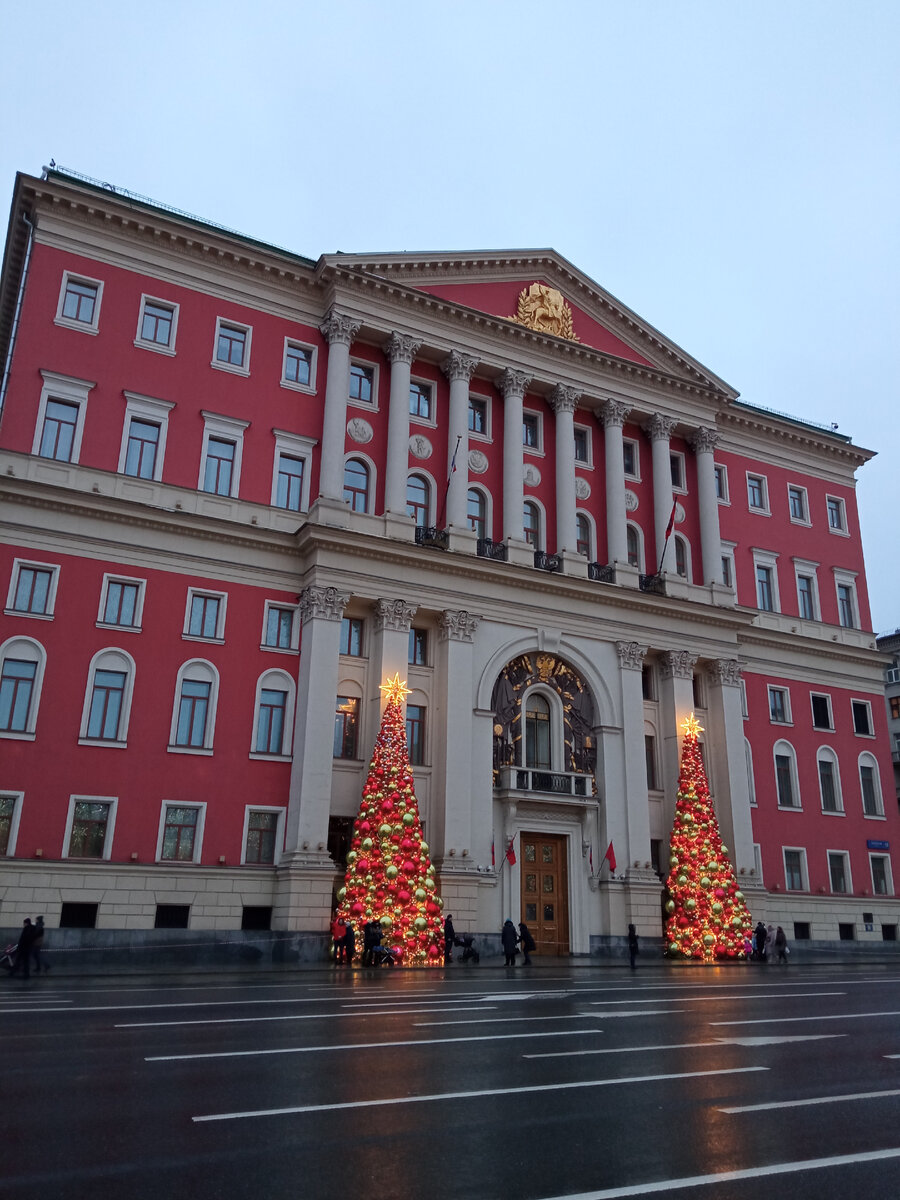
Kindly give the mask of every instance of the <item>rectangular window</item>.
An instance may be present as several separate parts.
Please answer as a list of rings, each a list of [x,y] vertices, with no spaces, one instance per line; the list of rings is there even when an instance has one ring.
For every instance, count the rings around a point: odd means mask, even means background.
[[[8,855],[12,839],[13,823],[16,813],[17,796],[3,795],[0,798],[0,856]]]
[[[72,454],[79,414],[79,405],[52,399],[47,399],[39,452],[41,457],[68,462],[72,461]]]
[[[721,556],[722,572],[724,586],[734,589],[733,566],[733,561],[730,554]]]
[[[714,468],[716,495],[718,500],[728,502],[728,492],[727,469],[724,465],[716,464]]]
[[[815,620],[814,587],[814,581],[812,577],[804,575],[797,575],[797,582],[799,615],[804,619]]]
[[[839,624],[845,628],[857,628],[856,618],[854,590],[852,584],[838,583],[837,590],[839,617]]]
[[[279,812],[251,809],[248,815],[248,820],[244,863],[254,865],[272,865],[275,861],[279,816]]]
[[[154,479],[161,427],[157,424],[136,418],[131,419],[129,430],[123,474],[146,479]]]
[[[182,683],[175,737],[175,745],[181,747],[204,748],[211,693],[211,683],[204,681],[185,679]]]
[[[470,397],[468,404],[468,428],[470,432],[482,435],[487,435],[487,401],[480,398]]]
[[[194,861],[200,810],[196,807],[167,805],[166,809],[160,858],[166,861]]]
[[[768,512],[767,492],[765,476],[747,475],[748,502],[749,507],[754,510],[762,512]]]
[[[790,808],[798,807],[794,794],[792,762],[791,757],[786,754],[775,754],[777,798],[779,807]]]
[[[537,415],[532,413],[525,413],[523,416],[523,445],[528,448],[539,449],[539,420]]]
[[[20,565],[11,608],[16,612],[42,616],[48,614],[51,589],[55,571],[51,568]]]
[[[831,703],[829,695],[811,694],[812,717],[814,729],[833,730]]]
[[[373,403],[374,391],[374,368],[357,364],[350,365],[349,399],[368,404]]]
[[[768,692],[769,696],[770,722],[785,724],[790,723],[789,694],[786,689],[769,687]]]
[[[173,308],[155,301],[145,299],[142,312],[139,339],[142,341],[165,347],[171,347],[173,340],[173,330],[175,313]]]
[[[256,740],[254,749],[256,753],[279,755],[283,753],[285,729],[285,719],[288,694],[284,690],[262,688],[260,695]]]
[[[88,858],[99,859],[103,858],[111,805],[105,802],[75,801],[67,855],[73,858]]]
[[[219,626],[222,602],[221,597],[199,593],[192,593],[190,601],[190,610],[188,628],[188,636],[203,638],[216,638],[220,637]]]
[[[758,609],[765,611],[775,611],[773,580],[773,569],[768,566],[757,564],[756,569]]]
[[[409,412],[411,416],[424,420],[432,420],[432,390],[431,385],[419,382],[411,382],[409,394]]]
[[[271,929],[272,906],[252,905],[244,905],[242,909],[241,930],[267,931]]]
[[[423,706],[407,704],[406,711],[406,730],[410,764],[415,765],[422,765],[425,761],[425,721],[426,711]]]
[[[871,709],[870,702],[854,700],[851,703],[853,726],[855,734],[863,736],[871,736],[873,731],[872,728]]]
[[[111,579],[107,580],[106,596],[100,621],[105,624],[134,628],[137,624],[140,598],[142,587],[141,583]]]
[[[792,891],[804,891],[803,868],[803,855],[801,850],[784,850],[785,880],[786,889]]]
[[[236,443],[212,436],[208,440],[204,474],[203,491],[224,496],[231,496],[232,476],[236,451]]]
[[[844,501],[839,498],[828,496],[826,500],[829,530],[836,532],[846,532],[846,519]]]
[[[216,362],[240,368],[245,367],[248,347],[248,329],[230,325],[220,322],[217,330],[216,351]]]
[[[86,325],[90,327],[95,326],[99,296],[99,285],[85,281],[66,275],[60,315],[64,320]]]
[[[807,940],[811,938],[810,922],[794,922],[794,941]]]
[[[341,619],[340,642],[340,653],[344,655],[359,657],[363,656],[363,629],[364,623],[362,619],[345,617]]]
[[[654,736],[645,734],[644,740],[645,744],[645,756],[647,783],[648,790],[658,790],[658,784],[656,760],[656,745]]]
[[[8,658],[3,662],[2,675],[0,679],[0,732],[27,732],[29,728],[29,715],[37,668],[37,662]]]
[[[628,439],[623,439],[623,456],[624,472],[626,476],[635,479],[639,477],[639,452],[637,444],[633,441]]]
[[[301,511],[303,488],[304,460],[280,453],[278,463],[278,470],[276,494],[276,506],[285,509],[293,511]]]
[[[791,522],[809,524],[806,489],[799,486],[791,485],[788,489],[789,509]]]
[[[408,661],[409,665],[427,666],[427,630],[420,628],[410,628],[408,651]]]
[[[86,736],[93,739],[114,741],[118,739],[120,721],[126,685],[126,673],[117,671],[97,670],[94,676]]]
[[[890,716],[892,720],[900,720],[900,696],[891,696],[889,700]]]
[[[59,923],[59,928],[95,928],[99,905],[95,903],[69,902],[62,902]]]
[[[357,745],[359,710],[359,698],[338,696],[336,704],[333,752],[333,757],[343,759],[355,759],[357,755]]]
[[[170,904],[157,904],[155,914],[154,928],[162,928],[166,929],[177,928],[188,929],[189,923],[190,905]]]
[[[649,664],[643,664],[641,672],[642,698],[647,701],[653,701],[656,699],[655,676],[653,666]]]
[[[296,610],[270,605],[267,611],[264,645],[280,649],[293,649],[294,615]]]
[[[684,456],[678,452],[672,452],[670,455],[670,468],[672,485],[675,490],[680,491],[685,491],[685,473]]]
[[[822,807],[823,811],[831,813],[838,812],[839,808],[835,783],[834,764],[830,759],[820,758],[818,762],[818,770]]]
[[[313,353],[312,349],[294,343],[288,342],[285,349],[284,370],[284,381],[303,387],[311,387]]]
[[[847,867],[845,855],[841,853],[829,853],[828,857],[830,884],[832,893],[846,893],[848,889],[847,882]]]
[[[588,431],[584,428],[576,427],[574,430],[574,454],[576,462],[583,465],[588,465],[590,462],[589,439]]]
[[[875,768],[870,765],[862,764],[859,768],[864,815],[869,816],[881,816],[875,777]]]
[[[885,856],[872,856],[870,858],[873,889],[873,894],[885,896],[890,894],[888,868],[888,860]]]

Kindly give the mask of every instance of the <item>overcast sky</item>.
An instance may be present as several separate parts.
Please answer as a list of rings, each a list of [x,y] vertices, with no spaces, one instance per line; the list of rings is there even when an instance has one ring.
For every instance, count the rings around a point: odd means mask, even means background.
[[[749,402],[830,425],[879,455],[859,473],[859,498],[875,630],[900,627],[900,428],[897,385],[900,176],[900,3],[896,0],[758,0],[754,3],[629,0],[326,1],[134,0],[45,0],[33,5],[0,0],[0,27],[6,47],[0,81],[0,195],[5,209],[17,169],[37,174],[49,160],[312,257],[331,251],[552,247],[734,387]]]

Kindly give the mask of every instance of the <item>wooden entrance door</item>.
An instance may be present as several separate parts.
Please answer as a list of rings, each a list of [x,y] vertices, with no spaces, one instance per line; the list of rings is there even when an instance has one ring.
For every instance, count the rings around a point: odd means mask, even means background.
[[[521,919],[529,928],[535,941],[538,954],[556,956],[569,955],[568,897],[566,839],[562,836],[522,832],[520,836],[521,858]]]

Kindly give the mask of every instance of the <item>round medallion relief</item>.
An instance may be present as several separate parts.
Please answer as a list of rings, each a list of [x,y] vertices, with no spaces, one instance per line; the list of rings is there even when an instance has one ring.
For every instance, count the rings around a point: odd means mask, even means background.
[[[581,500],[587,500],[591,494],[591,488],[588,481],[581,477],[576,477],[575,488],[576,497]]]
[[[421,434],[415,434],[409,438],[409,446],[411,454],[416,458],[422,460],[430,458],[433,452],[433,448],[429,439],[425,436]]]
[[[348,423],[347,428],[347,432],[351,440],[359,444],[364,444],[370,442],[374,436],[372,426],[364,419],[360,417],[354,417]]]
[[[684,508],[680,501],[675,504],[675,519],[676,523],[680,523],[684,521],[686,513]]]
[[[540,485],[541,479],[541,474],[539,469],[532,463],[526,463],[523,467],[523,481],[527,486],[536,487]]]
[[[630,489],[626,489],[625,494],[625,503],[626,511],[633,512],[638,508],[639,500],[637,494]]]
[[[476,449],[469,451],[468,460],[469,470],[476,474],[481,474],[486,472],[489,465],[487,457],[482,451]]]

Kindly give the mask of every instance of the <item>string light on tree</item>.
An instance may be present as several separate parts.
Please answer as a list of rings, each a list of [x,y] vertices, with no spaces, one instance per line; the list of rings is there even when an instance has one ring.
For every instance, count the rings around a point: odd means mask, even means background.
[[[722,843],[717,820],[711,801],[698,736],[703,730],[693,713],[680,724],[684,734],[674,823],[670,841],[670,873],[667,881],[666,920],[667,949],[670,956],[712,963],[745,957],[745,941],[751,937],[751,919],[726,848]]]
[[[443,902],[437,892],[434,870],[422,832],[407,745],[404,705],[410,690],[397,674],[379,686],[387,701],[352,834],[344,884],[338,893],[339,915],[353,926],[359,948],[362,925],[374,919],[381,924],[383,944],[391,947],[396,957],[406,965],[441,965],[443,958]]]

